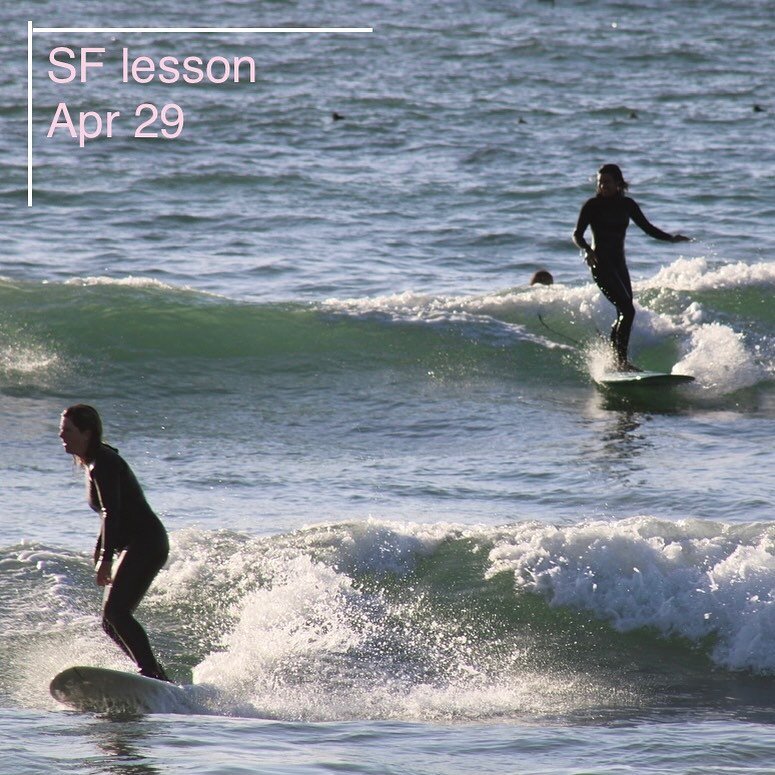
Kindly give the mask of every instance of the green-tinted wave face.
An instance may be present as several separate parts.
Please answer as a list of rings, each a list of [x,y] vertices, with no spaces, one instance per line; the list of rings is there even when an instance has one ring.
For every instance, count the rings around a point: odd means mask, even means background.
[[[282,392],[306,379],[339,377],[354,386],[360,381],[404,384],[409,390],[428,381],[516,383],[534,389],[548,382],[560,389],[583,385],[610,359],[606,333],[612,311],[595,286],[518,288],[487,296],[426,296],[414,294],[308,303],[261,303],[241,301],[146,280],[103,278],[56,283],[0,282],[0,384],[13,391],[27,388],[69,394],[94,385],[111,394],[147,396],[208,382],[215,389],[248,394],[258,381]],[[723,396],[770,381],[775,361],[772,311],[764,298],[771,286],[759,277],[720,285],[709,273],[668,286],[651,279],[639,291],[640,304],[631,343],[635,358],[643,368],[692,374],[696,379],[694,395],[705,398]]]
[[[26,336],[70,355],[129,361],[136,359],[249,357],[253,355],[292,351],[297,345],[305,310],[301,307],[285,309],[279,306],[252,307],[207,294],[144,282],[101,283],[32,286],[24,289],[6,284],[2,289],[4,308],[4,327],[7,333],[20,339]]]
[[[103,380],[121,382],[150,374],[174,371],[183,375],[203,370],[261,375],[390,369],[422,370],[426,374],[498,370],[504,351],[517,349],[528,361],[522,371],[528,376],[532,367],[542,368],[531,352],[554,348],[537,334],[491,316],[471,315],[450,302],[448,310],[435,308],[431,299],[405,311],[377,303],[356,310],[346,303],[294,304],[254,304],[148,282],[114,281],[38,285],[5,283],[0,287],[1,325],[5,344],[5,377],[9,380],[24,374],[34,379],[36,372],[50,381],[58,372],[99,372]]]

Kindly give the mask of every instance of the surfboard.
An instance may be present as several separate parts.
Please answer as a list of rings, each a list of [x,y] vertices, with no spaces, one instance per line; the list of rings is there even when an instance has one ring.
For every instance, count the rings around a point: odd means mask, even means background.
[[[50,683],[50,693],[60,703],[79,711],[110,714],[189,713],[193,711],[193,704],[182,686],[122,671],[89,666],[73,666],[57,674]]]
[[[694,376],[653,371],[628,371],[624,372],[611,372],[605,373],[599,377],[594,378],[597,383],[606,386],[671,386],[690,383],[694,381]]]

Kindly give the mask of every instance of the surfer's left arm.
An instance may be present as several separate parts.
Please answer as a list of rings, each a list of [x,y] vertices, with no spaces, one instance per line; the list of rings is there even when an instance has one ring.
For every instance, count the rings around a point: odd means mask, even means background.
[[[91,471],[91,479],[95,489],[98,501],[101,518],[100,553],[97,559],[97,584],[102,587],[112,582],[112,563],[114,554],[117,548],[117,541],[119,532],[121,495],[120,488],[120,474],[114,460],[102,458],[99,463],[95,463]]]
[[[575,245],[582,250],[586,262],[590,267],[594,267],[597,259],[595,252],[591,245],[585,240],[584,233],[590,224],[589,207],[589,202],[587,202],[580,211],[575,230],[571,236]]]
[[[638,227],[650,236],[658,240],[676,243],[679,242],[689,241],[689,238],[681,234],[670,234],[653,225],[646,217],[643,213],[639,205],[632,199],[628,197],[627,200],[629,207],[629,216]]]

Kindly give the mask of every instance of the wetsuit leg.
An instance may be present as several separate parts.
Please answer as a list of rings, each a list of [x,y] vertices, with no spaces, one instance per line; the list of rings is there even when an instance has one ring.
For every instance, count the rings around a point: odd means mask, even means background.
[[[146,593],[155,577],[166,561],[168,550],[166,536],[163,542],[159,541],[155,546],[142,545],[128,547],[116,573],[104,606],[102,625],[105,631],[139,667],[142,674],[167,680],[166,675],[153,654],[146,632],[133,616],[134,611]]]
[[[616,307],[617,317],[611,329],[611,343],[619,366],[624,367],[628,361],[627,357],[629,340],[635,314],[633,295],[630,278],[626,266],[614,267],[605,267],[598,265],[592,270],[593,277],[606,298]]]

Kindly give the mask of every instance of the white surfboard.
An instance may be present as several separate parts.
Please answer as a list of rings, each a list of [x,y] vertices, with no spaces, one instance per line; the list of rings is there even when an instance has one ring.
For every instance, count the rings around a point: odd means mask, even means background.
[[[605,373],[594,379],[598,384],[606,386],[670,386],[690,383],[694,381],[694,376],[652,371],[625,371],[623,372],[611,372]]]
[[[100,713],[190,713],[194,711],[193,704],[182,686],[126,672],[90,666],[73,666],[57,674],[50,683],[50,694],[63,704],[80,711]]]

